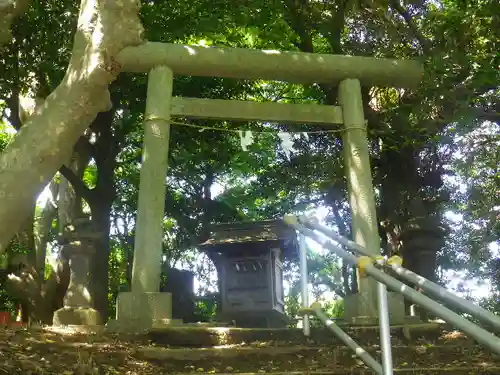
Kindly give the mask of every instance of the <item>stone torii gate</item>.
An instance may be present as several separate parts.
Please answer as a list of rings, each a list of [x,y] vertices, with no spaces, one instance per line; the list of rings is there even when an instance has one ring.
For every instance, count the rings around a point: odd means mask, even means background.
[[[374,193],[369,158],[366,123],[363,111],[361,85],[408,88],[417,86],[423,74],[423,68],[419,62],[363,57],[293,52],[266,51],[232,48],[218,48],[149,42],[137,47],[128,47],[116,57],[125,72],[149,73],[144,130],[144,140],[139,195],[131,292],[121,293],[118,298],[116,324],[146,328],[169,324],[171,315],[171,294],[159,292],[160,283],[166,172],[168,165],[169,137],[171,116],[233,120],[258,120],[272,122],[323,124],[343,124],[346,129],[343,133],[346,170],[348,174],[348,192],[352,215],[353,237],[356,243],[365,247],[375,255],[380,253],[380,242],[377,227]],[[338,84],[338,105],[263,103],[245,101],[172,97],[173,74],[181,75],[226,77],[230,78],[279,80],[297,83],[315,83]],[[377,318],[375,281],[363,278],[359,286],[359,293],[346,300],[346,319],[350,322],[359,322],[358,317]],[[393,322],[405,313],[400,300],[397,307],[392,307]]]

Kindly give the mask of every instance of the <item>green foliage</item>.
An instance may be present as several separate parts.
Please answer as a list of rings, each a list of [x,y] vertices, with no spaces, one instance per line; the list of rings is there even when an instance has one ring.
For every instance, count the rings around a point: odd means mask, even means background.
[[[342,318],[344,314],[344,304],[343,300],[338,300],[328,301],[324,304],[323,308],[328,316],[332,318]]]
[[[130,286],[127,273],[127,261],[128,261],[126,252],[119,242],[112,238],[111,243],[109,266],[109,291],[108,295],[109,303],[109,312],[110,316],[115,316],[116,299],[118,294],[125,285]]]
[[[3,311],[9,312],[13,315],[16,311],[16,305],[5,289],[5,277],[6,277],[3,272],[0,272],[0,312],[5,312]]]
[[[84,173],[83,177],[83,181],[89,188],[93,188],[96,186],[97,176],[98,172],[97,167],[95,164],[89,164],[85,170]]]
[[[7,131],[7,128],[5,124],[1,123],[0,124],[0,153],[6,147],[12,138],[12,134],[11,136]]]
[[[204,297],[202,298],[198,298],[195,304],[195,316],[197,321],[204,322],[211,321],[215,317],[217,310],[217,298],[213,297]]]

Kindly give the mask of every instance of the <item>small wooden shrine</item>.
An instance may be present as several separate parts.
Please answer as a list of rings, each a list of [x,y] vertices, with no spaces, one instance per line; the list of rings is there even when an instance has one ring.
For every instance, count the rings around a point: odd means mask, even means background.
[[[284,259],[292,259],[298,257],[298,245],[295,230],[286,225],[282,220],[267,221],[224,224],[219,224],[212,227],[210,238],[199,246],[201,251],[205,251],[214,262],[218,272],[221,304],[219,311],[219,319],[227,321],[235,321],[239,327],[284,327],[288,322],[284,309],[283,266]]]

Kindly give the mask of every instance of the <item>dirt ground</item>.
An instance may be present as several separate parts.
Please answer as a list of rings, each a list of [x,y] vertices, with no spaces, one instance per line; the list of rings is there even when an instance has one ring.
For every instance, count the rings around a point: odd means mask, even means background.
[[[44,330],[0,329],[0,374],[7,374],[46,375],[50,374],[69,375],[86,375],[125,374],[129,375],[140,374],[161,374],[162,372],[155,366],[145,361],[139,361],[131,356],[137,348],[131,340],[110,335],[84,335],[71,332],[53,332]],[[138,342],[137,347],[148,343]]]
[[[171,347],[151,341],[151,336],[143,335],[93,334],[77,332],[71,329],[6,329],[0,328],[0,374],[46,375],[50,374],[67,375],[94,375],[121,374],[126,375],[197,374],[229,374],[239,372],[250,374],[269,373],[282,371],[282,374],[319,374],[372,373],[361,370],[363,364],[345,347],[329,345],[319,346],[317,342],[310,345],[302,345],[273,342],[251,342],[214,347],[193,348]],[[444,373],[463,374],[500,374],[498,358],[483,351],[475,345],[466,345],[462,342],[452,343],[448,345],[420,345],[411,347],[407,345],[394,345],[393,356],[401,371],[406,373],[413,368],[418,367],[437,368],[446,363]],[[381,352],[373,345],[369,350],[375,354]],[[411,372],[421,374],[430,373],[429,371]],[[462,372],[471,366],[476,368]],[[478,373],[474,369],[482,369]]]

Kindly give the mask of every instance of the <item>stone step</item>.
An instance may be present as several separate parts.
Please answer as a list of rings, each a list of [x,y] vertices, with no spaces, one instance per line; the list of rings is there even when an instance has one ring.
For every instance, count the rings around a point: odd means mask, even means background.
[[[199,349],[175,349],[159,347],[146,347],[138,348],[132,356],[158,365],[168,373],[182,372],[187,373],[204,373],[239,372],[269,373],[275,371],[301,371],[305,373],[312,371],[350,371],[357,368],[365,368],[363,363],[346,347],[311,347],[301,346],[279,347],[240,347],[207,348]],[[471,367],[481,369],[495,366],[500,367],[500,358],[476,345],[415,345],[413,346],[394,346],[392,353],[395,367],[403,369],[435,367],[444,368],[450,367],[454,368]],[[380,361],[380,347],[365,347],[367,351]]]
[[[164,328],[150,330],[141,337],[160,346],[171,347],[186,347],[199,348],[223,345],[246,344],[260,345],[262,343],[271,344],[275,346],[302,345],[343,345],[328,329],[324,328],[313,329],[309,338],[304,337],[302,330],[298,329],[250,329],[219,327],[187,326],[172,326]],[[453,331],[446,325],[435,323],[398,326],[391,327],[391,336],[393,345],[424,344],[422,343],[441,345],[453,344],[459,342],[473,342],[464,335]],[[378,327],[343,327],[343,329],[361,345],[375,345],[379,343],[379,331]]]

